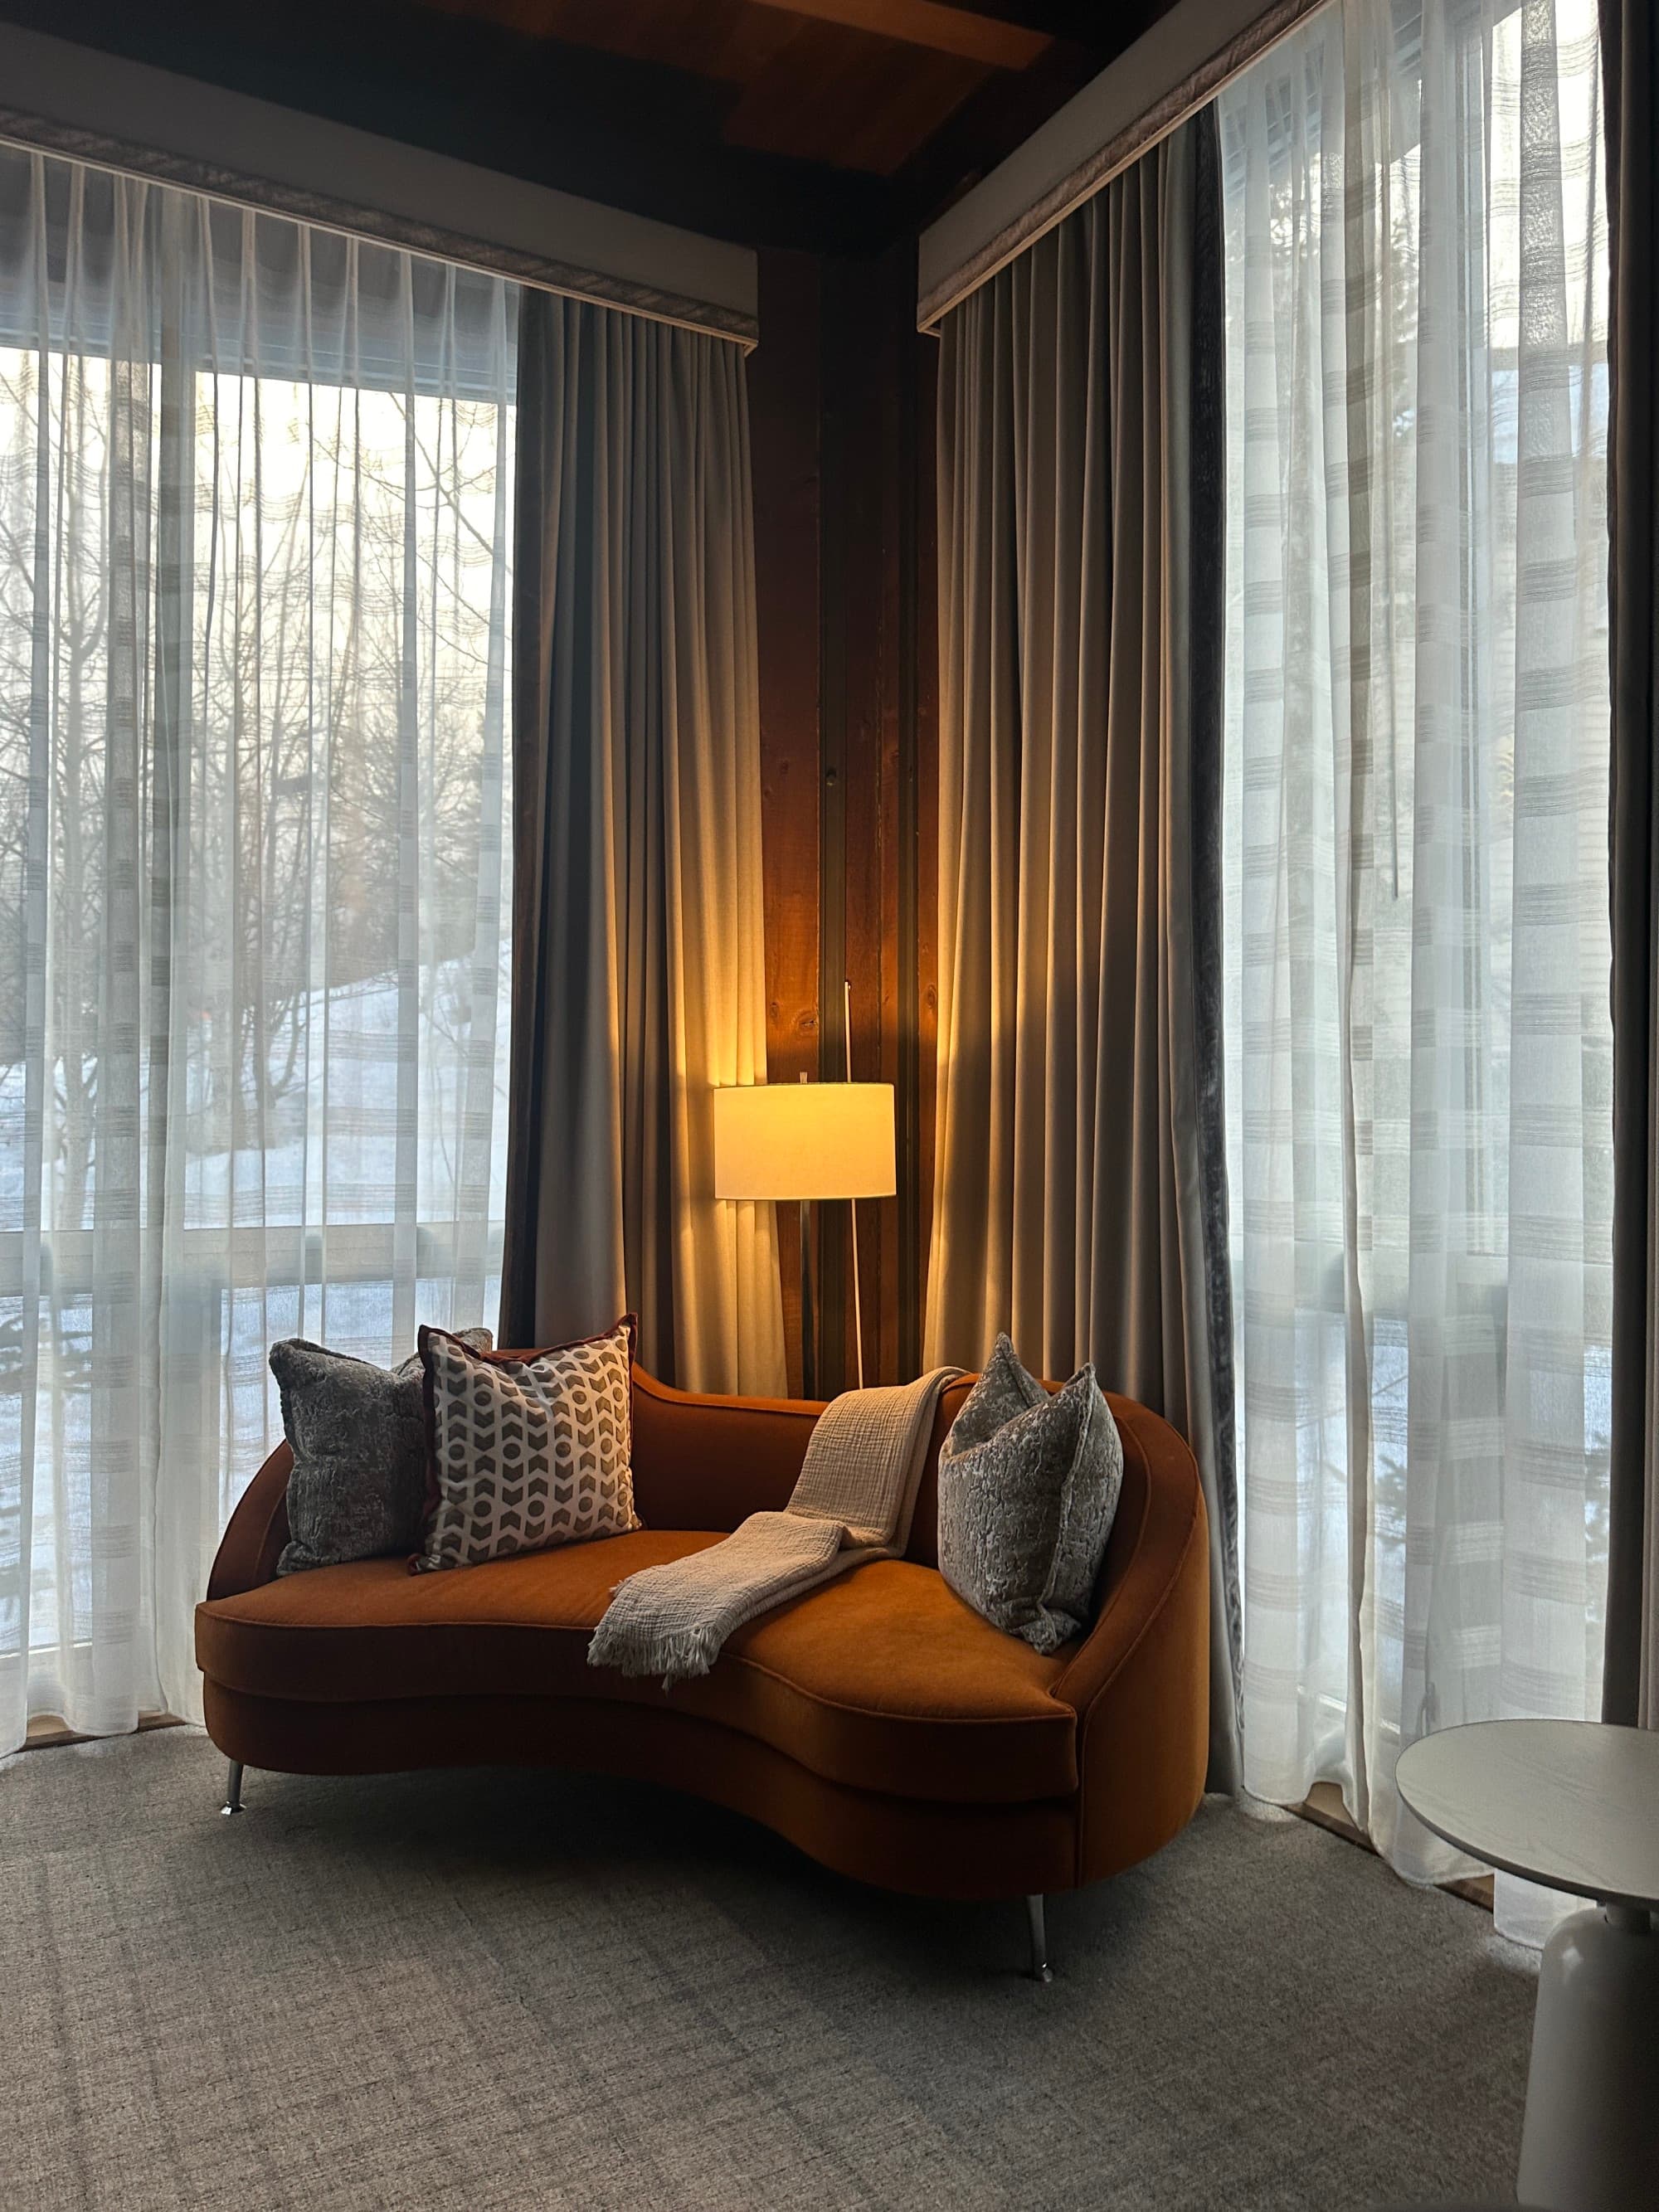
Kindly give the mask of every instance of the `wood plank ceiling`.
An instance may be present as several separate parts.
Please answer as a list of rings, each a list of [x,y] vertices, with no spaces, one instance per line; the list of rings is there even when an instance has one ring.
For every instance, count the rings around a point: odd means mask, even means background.
[[[0,0],[0,17],[744,242],[848,252],[874,252],[931,216],[1000,160],[1163,13],[1170,0]]]

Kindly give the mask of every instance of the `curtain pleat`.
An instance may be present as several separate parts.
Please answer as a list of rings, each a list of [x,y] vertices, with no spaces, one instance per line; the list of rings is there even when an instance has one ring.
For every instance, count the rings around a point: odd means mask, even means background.
[[[539,295],[523,303],[516,540],[514,1036],[502,1340],[529,1346],[581,1337],[636,1310],[644,1364],[689,1389],[781,1393],[786,1365],[772,1207],[713,1199],[711,1088],[766,1078],[757,660],[748,424],[742,356],[735,345],[568,300]]]
[[[1659,381],[1656,378],[1656,269],[1659,255],[1659,38],[1650,0],[1601,0],[1611,252],[1609,489],[1612,701],[1611,777],[1614,1180],[1611,1481],[1604,1717],[1610,1722],[1659,1728]]]
[[[95,1735],[130,1728],[145,1710],[199,1711],[191,1619],[225,1519],[282,1427],[265,1352],[274,1337],[306,1334],[382,1364],[408,1355],[420,1319],[461,1328],[481,1321],[499,1273],[506,1093],[503,937],[507,593],[516,289],[499,281],[47,155],[0,149],[0,1750],[44,1711]]]
[[[981,1364],[999,1328],[1050,1376],[1092,1358],[1103,1382],[1161,1411],[1194,1443],[1209,1509],[1212,1577],[1211,1786],[1236,1786],[1236,1595],[1224,1169],[1217,987],[1196,971],[1218,930],[1220,459],[1218,191],[1212,117],[1182,130],[964,302],[943,323],[939,435],[940,582],[939,1056],[935,1188],[924,1361]]]

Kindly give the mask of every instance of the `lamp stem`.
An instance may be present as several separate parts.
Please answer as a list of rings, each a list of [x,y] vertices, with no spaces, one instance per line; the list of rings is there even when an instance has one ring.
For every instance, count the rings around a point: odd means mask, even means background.
[[[802,1398],[813,1400],[817,1394],[815,1332],[811,1280],[811,1200],[799,1200],[799,1241],[802,1353]]]

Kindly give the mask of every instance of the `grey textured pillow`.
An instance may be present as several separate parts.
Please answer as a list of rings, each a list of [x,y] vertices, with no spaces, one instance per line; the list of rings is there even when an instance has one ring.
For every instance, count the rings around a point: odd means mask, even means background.
[[[950,1587],[987,1620],[1048,1655],[1085,1628],[1122,1485],[1122,1449],[1117,1427],[1090,1364],[1080,1369],[1058,1394],[1051,1394],[1024,1369],[1003,1334],[940,1449],[938,1490],[938,1547],[940,1571]]]
[[[418,1352],[391,1371],[303,1340],[287,1340],[272,1346],[269,1364],[279,1387],[283,1428],[294,1456],[287,1497],[290,1537],[277,1562],[278,1575],[370,1557],[415,1553],[420,1547],[426,1510],[428,1456],[422,1364]],[[467,1331],[464,1340],[481,1351],[490,1348],[489,1330]]]

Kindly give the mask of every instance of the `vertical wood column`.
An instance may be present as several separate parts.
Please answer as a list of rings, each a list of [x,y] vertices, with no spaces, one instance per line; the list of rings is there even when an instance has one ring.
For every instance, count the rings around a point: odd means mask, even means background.
[[[842,952],[854,995],[854,1075],[896,1085],[898,1195],[859,1206],[866,1379],[894,1382],[920,1367],[922,1279],[931,1198],[935,807],[936,637],[933,576],[933,438],[936,343],[914,331],[914,248],[906,243],[875,261],[830,264],[825,314],[826,508],[842,507],[823,538],[826,660],[831,611],[839,616],[845,678],[825,692],[825,763],[830,763],[831,708],[844,718],[836,763],[843,796]],[[845,1376],[854,1372],[850,1283],[842,1290]],[[846,1246],[846,1206],[828,1231]],[[824,987],[830,985],[829,933],[823,937]],[[844,581],[831,592],[830,562],[840,561]]]
[[[898,1196],[858,1207],[866,1381],[894,1381],[917,1372],[932,1187],[936,781],[933,455],[935,343],[914,332],[914,249],[908,244],[872,262],[762,255],[761,345],[750,363],[759,573],[770,1080],[843,1078],[842,978],[853,983],[853,1074],[896,1087]],[[843,1388],[856,1376],[848,1205],[819,1206],[820,1392]],[[780,1208],[780,1237],[793,1382],[798,1368],[797,1237],[792,1210]]]
[[[863,921],[858,890],[849,901],[848,877],[848,774],[860,772],[863,749],[852,724],[859,709],[853,695],[860,659],[853,633],[865,618],[854,557],[861,544],[867,458],[864,440],[862,309],[855,264],[832,259],[823,263],[823,314],[821,335],[820,727],[820,850],[819,1004],[821,1080],[845,1079],[844,982],[849,972],[848,904],[856,933]],[[820,1331],[819,1390],[827,1398],[845,1388],[856,1371],[850,1349],[850,1284],[845,1203],[817,1206]],[[854,805],[849,822],[855,841],[868,833],[863,809]]]
[[[790,1083],[818,1074],[819,1032],[820,471],[821,263],[810,254],[774,251],[760,256],[760,297],[763,342],[749,359],[757,597],[769,1080]],[[798,1211],[782,1204],[776,1208],[790,1390],[800,1390],[800,1312]]]

